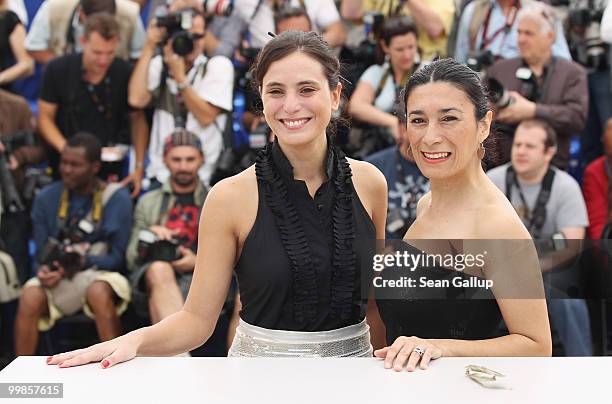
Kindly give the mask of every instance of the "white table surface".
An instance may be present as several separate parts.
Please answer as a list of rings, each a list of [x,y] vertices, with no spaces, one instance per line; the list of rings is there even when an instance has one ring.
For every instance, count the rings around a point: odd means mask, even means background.
[[[0,372],[0,382],[63,382],[64,399],[2,399],[0,402],[31,403],[51,402],[64,403],[101,403],[110,404],[169,403],[173,404],[194,403],[323,403],[369,403],[373,404],[394,403],[465,403],[474,404],[507,403],[519,404],[530,403],[612,403],[612,357],[568,358],[443,358],[433,362],[428,370],[398,373],[383,368],[382,361],[375,359],[349,359],[195,358],[176,357],[168,358],[138,358],[108,369],[102,369],[98,363],[74,368],[60,368],[46,365],[44,357],[19,357]],[[492,390],[484,388],[464,376],[464,367],[469,364],[483,365],[507,375],[506,380],[513,390]]]

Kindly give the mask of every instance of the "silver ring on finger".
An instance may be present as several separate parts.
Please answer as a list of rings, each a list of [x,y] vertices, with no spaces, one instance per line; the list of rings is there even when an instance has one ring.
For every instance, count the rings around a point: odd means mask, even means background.
[[[413,352],[416,352],[421,358],[424,355],[425,351],[425,349],[419,346],[418,346],[414,348]]]

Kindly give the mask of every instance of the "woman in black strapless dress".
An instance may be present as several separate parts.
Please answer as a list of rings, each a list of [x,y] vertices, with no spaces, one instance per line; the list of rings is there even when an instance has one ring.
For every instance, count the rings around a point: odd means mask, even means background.
[[[418,364],[425,370],[431,360],[446,356],[551,356],[551,337],[538,260],[528,232],[505,197],[487,177],[482,167],[485,149],[483,144],[489,136],[492,115],[486,93],[476,73],[450,58],[431,63],[415,73],[404,88],[403,98],[406,108],[408,145],[420,170],[431,180],[431,191],[419,201],[416,220],[408,231],[399,250],[414,255],[436,252],[474,252],[489,249],[489,255],[480,269],[458,272],[443,265],[417,265],[413,271],[402,271],[397,268],[385,268],[381,278],[400,280],[406,274],[414,279],[417,287],[407,288],[375,287],[378,309],[385,326],[388,346],[375,351],[375,356],[385,359],[385,368],[414,370]],[[509,332],[507,335],[497,336],[502,318]],[[486,279],[496,281],[492,288],[483,286]],[[432,282],[429,286],[418,283],[422,277]],[[457,286],[451,280],[458,276]]]

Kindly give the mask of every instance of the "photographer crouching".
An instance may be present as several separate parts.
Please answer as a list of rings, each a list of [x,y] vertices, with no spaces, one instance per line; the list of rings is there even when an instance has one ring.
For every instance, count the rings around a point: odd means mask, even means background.
[[[164,147],[164,162],[171,176],[163,182],[162,187],[146,193],[138,202],[135,212],[135,219],[127,252],[128,267],[133,291],[133,302],[136,312],[144,318],[150,317],[151,323],[155,324],[182,308],[190,287],[196,260],[199,215],[207,194],[206,189],[197,173],[204,162],[201,142],[196,135],[179,127],[166,139]],[[207,348],[219,350],[215,345],[220,345],[220,356],[226,355],[223,337],[221,344],[215,344],[214,339],[207,342]]]
[[[152,102],[154,109],[148,156],[150,160],[145,175],[153,182],[151,189],[164,182],[169,177],[169,171],[164,164],[163,149],[166,139],[176,127],[182,127],[197,135],[203,145],[204,161],[199,173],[204,182],[208,183],[214,167],[223,147],[222,133],[229,118],[227,112],[232,110],[233,78],[233,67],[231,61],[223,56],[215,56],[209,59],[203,53],[204,49],[205,21],[201,13],[194,9],[186,9],[169,12],[161,8],[147,29],[147,39],[141,56],[135,67],[129,83],[129,104],[136,108],[144,108]],[[156,56],[157,47],[162,49],[162,54]]]
[[[522,121],[536,118],[544,121],[554,129],[558,136],[558,146],[557,153],[552,163],[562,169],[566,169],[569,161],[569,145],[571,136],[579,133],[585,125],[588,108],[588,93],[586,72],[583,67],[573,62],[553,56],[552,48],[556,35],[555,28],[556,20],[550,7],[542,3],[531,3],[518,12],[518,43],[520,57],[499,61],[488,69],[487,74],[489,81],[488,86],[498,110],[495,120],[508,126],[502,129],[502,162],[509,162],[513,133],[516,127]]]
[[[100,340],[105,341],[121,335],[119,315],[125,310],[130,299],[129,282],[119,272],[124,268],[124,260],[129,234],[126,230],[132,224],[132,204],[128,190],[115,183],[107,184],[97,178],[101,165],[101,143],[95,135],[81,132],[67,139],[66,144],[61,154],[59,169],[62,179],[46,187],[36,196],[32,210],[33,235],[37,250],[38,269],[35,276],[25,283],[20,300],[15,326],[16,356],[35,354],[38,341],[38,330],[43,331],[49,330],[59,318],[76,313],[83,309],[86,315],[94,318]]]

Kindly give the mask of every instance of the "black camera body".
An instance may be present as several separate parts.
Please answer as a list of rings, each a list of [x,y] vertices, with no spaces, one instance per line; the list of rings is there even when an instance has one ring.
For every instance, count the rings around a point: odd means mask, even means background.
[[[495,105],[498,109],[502,109],[507,107],[515,101],[514,98],[509,95],[508,91],[503,84],[493,77],[489,77],[487,80],[487,87],[489,91],[490,96]]]
[[[492,66],[495,62],[495,57],[490,50],[484,50],[482,51],[474,52],[469,55],[466,62],[467,66],[474,71],[480,73],[485,71],[488,67]]]
[[[181,258],[181,254],[179,250],[179,241],[174,239],[168,240],[161,240],[152,232],[148,230],[141,230],[139,233],[138,245],[137,249],[138,255],[138,261],[142,264],[157,261],[172,262]]]
[[[170,39],[173,52],[178,55],[184,57],[193,51],[194,47],[194,41],[201,38],[201,36],[190,31],[195,13],[194,9],[186,9],[173,12],[169,12],[165,6],[161,6],[156,9],[155,17],[157,27],[166,29],[166,36],[161,43],[163,46]]]
[[[576,61],[588,68],[596,70],[605,70],[608,66],[608,61],[607,57],[608,51],[608,45],[603,42],[600,35],[600,23],[603,16],[603,8],[598,7],[590,2],[579,2],[578,6],[570,7],[568,15],[568,19],[571,30],[574,35],[574,39],[579,38],[574,43]]]
[[[94,224],[84,218],[72,226],[60,230],[60,234],[58,238],[51,237],[48,239],[39,255],[38,260],[40,264],[48,266],[51,271],[57,271],[61,265],[70,277],[81,270],[81,259],[82,255],[71,248],[75,245],[86,241],[88,237],[92,235],[95,229]]]
[[[27,131],[20,131],[10,134],[3,134],[1,138],[2,143],[5,147],[6,152],[10,154],[21,147],[35,145],[36,141],[34,133]]]

